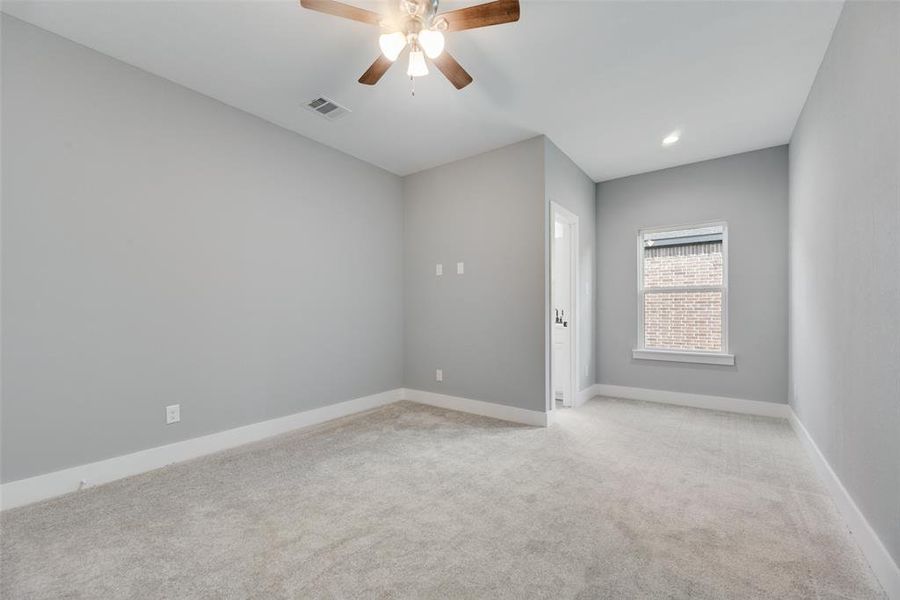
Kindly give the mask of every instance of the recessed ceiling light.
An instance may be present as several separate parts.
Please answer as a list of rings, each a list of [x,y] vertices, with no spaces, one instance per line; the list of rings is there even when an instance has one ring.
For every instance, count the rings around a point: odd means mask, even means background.
[[[668,146],[673,144],[679,141],[681,132],[677,130],[672,132],[664,138],[663,137],[662,144],[664,146]]]

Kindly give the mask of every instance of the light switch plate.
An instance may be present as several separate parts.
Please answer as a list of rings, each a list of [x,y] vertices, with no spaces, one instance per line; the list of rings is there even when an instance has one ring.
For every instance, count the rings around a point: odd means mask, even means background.
[[[435,376],[437,382],[442,382],[443,380],[443,374],[442,369],[436,369]]]
[[[435,275],[438,276],[442,276],[443,272],[443,265],[439,263],[435,265]]]
[[[166,406],[166,424],[172,424],[180,421],[180,404]]]
[[[458,262],[457,265],[457,274],[464,274],[464,263],[462,262]]]

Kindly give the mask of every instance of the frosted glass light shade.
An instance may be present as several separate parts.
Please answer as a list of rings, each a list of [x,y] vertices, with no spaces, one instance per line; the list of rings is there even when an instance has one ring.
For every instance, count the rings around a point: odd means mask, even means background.
[[[381,50],[386,58],[393,62],[397,59],[400,53],[406,45],[407,41],[405,35],[401,32],[392,32],[394,33],[382,34],[379,39],[379,45]]]
[[[409,53],[409,63],[407,71],[407,75],[411,77],[420,77],[428,74],[428,71],[423,51],[416,48]]]
[[[418,35],[418,42],[421,47],[429,58],[433,59],[438,57],[443,51],[445,42],[443,34],[439,31],[429,30],[423,30]]]

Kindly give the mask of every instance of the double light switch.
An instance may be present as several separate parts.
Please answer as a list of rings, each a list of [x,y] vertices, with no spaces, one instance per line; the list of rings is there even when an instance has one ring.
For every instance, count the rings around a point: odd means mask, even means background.
[[[456,262],[456,274],[460,275],[464,274],[464,262]],[[439,263],[435,265],[435,276],[443,276],[443,264]]]

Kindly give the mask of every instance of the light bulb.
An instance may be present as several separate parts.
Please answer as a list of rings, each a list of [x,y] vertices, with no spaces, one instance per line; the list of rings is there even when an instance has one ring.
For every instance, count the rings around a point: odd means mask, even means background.
[[[407,71],[407,75],[411,77],[419,77],[427,75],[428,71],[423,52],[419,48],[415,48],[409,52],[409,62]]]
[[[438,57],[442,52],[444,48],[444,36],[440,31],[428,30],[423,30],[418,35],[418,41],[421,47],[429,58],[433,59]]]
[[[405,35],[401,32],[393,32],[395,33],[382,34],[379,39],[379,45],[385,57],[391,61],[395,61],[407,43]]]

